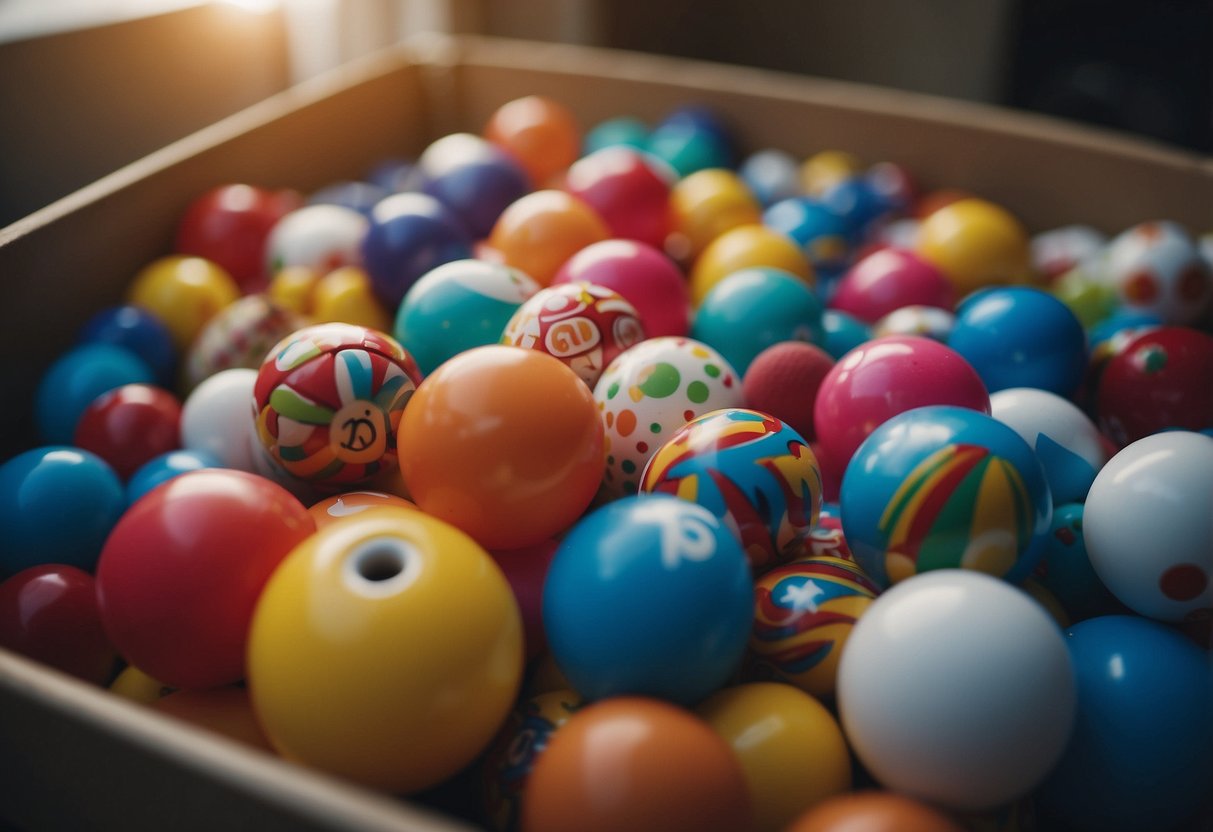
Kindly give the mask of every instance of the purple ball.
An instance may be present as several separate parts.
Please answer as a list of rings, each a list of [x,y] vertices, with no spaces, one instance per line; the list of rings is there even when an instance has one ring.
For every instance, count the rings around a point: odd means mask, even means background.
[[[438,199],[458,218],[474,239],[486,237],[506,207],[529,191],[529,181],[524,171],[503,151],[480,137],[464,133],[446,136],[432,143],[420,157],[418,167],[424,192]]]
[[[365,268],[370,277],[375,294],[391,310],[397,309],[406,291],[423,275],[444,263],[472,257],[471,240],[459,220],[438,200],[426,194],[404,193],[388,197],[377,204],[371,213],[370,226],[362,244],[362,255]]]

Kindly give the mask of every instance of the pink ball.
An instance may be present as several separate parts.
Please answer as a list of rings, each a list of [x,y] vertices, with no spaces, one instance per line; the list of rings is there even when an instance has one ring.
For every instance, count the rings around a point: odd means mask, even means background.
[[[547,646],[542,617],[542,600],[543,588],[549,567],[559,545],[555,539],[547,539],[531,546],[509,550],[493,550],[490,554],[501,569],[510,585],[521,612],[525,634],[526,653],[528,660],[540,655]]]
[[[582,281],[607,287],[619,293],[635,307],[649,337],[686,336],[689,330],[690,299],[686,281],[676,264],[657,249],[647,244],[629,240],[613,239],[589,245],[569,259],[560,269],[552,281],[553,285],[575,281]]]
[[[840,281],[830,307],[850,314],[867,323],[873,323],[891,312],[909,305],[934,307],[950,311],[954,308],[955,298],[953,285],[938,269],[913,252],[896,248],[885,248],[866,256],[849,269]]]
[[[834,364],[833,359],[819,347],[804,342],[789,341],[776,344],[764,350],[752,361],[743,378],[743,393],[747,407],[776,417],[792,428],[809,442],[815,438],[813,419],[814,403],[820,384]]]
[[[978,374],[966,360],[946,345],[918,336],[890,336],[869,341],[844,355],[822,381],[815,403],[814,420],[817,438],[828,456],[844,469],[859,445],[879,426],[894,416],[918,407],[933,405],[954,405],[990,414],[989,394]]]
[[[634,240],[658,247],[662,247],[671,229],[670,180],[655,167],[656,161],[630,147],[612,146],[591,153],[575,163],[567,170],[564,189],[592,206],[606,223],[615,237]]]

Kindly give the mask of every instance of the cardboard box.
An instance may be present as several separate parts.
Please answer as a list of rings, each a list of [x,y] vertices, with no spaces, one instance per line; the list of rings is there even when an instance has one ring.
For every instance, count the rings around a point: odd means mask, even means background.
[[[500,103],[530,93],[548,94],[570,105],[586,126],[620,113],[655,120],[676,105],[693,102],[715,106],[736,126],[748,149],[776,145],[802,157],[824,148],[845,148],[865,159],[903,162],[928,185],[961,187],[1002,202],[1036,231],[1080,220],[1112,233],[1141,220],[1170,217],[1200,231],[1213,226],[1213,161],[1117,136],[981,106],[766,72],[563,46],[470,38],[425,38],[286,92],[139,161],[0,231],[0,341],[7,360],[5,408],[0,408],[2,458],[36,444],[31,422],[33,390],[46,366],[67,347],[91,312],[119,301],[137,269],[169,251],[177,220],[192,197],[217,184],[238,181],[311,190],[338,179],[357,177],[383,156],[417,154],[432,139],[457,130],[477,131]],[[0,817],[27,829],[458,829],[456,823],[203,734],[0,650]]]

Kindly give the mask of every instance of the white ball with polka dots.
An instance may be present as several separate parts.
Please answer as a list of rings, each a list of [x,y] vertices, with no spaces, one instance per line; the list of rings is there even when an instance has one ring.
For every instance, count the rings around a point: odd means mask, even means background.
[[[689,421],[714,410],[744,406],[740,379],[730,363],[715,350],[699,341],[682,337],[658,337],[640,343],[624,351],[610,363],[594,388],[594,395],[604,424],[607,455],[603,489],[608,496],[617,497],[637,492],[642,471],[650,458],[671,435]]]
[[[1115,292],[1119,301],[1128,309],[1157,315],[1164,325],[1189,325],[1201,319],[1213,296],[1213,274],[1193,239],[1181,225],[1167,221],[1141,223],[1123,232],[1109,244],[1101,263],[1093,270],[1097,279]]]

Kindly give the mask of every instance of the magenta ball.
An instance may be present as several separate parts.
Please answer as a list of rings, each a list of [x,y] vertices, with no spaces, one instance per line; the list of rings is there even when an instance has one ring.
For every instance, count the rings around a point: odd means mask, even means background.
[[[890,336],[870,341],[850,351],[839,360],[822,381],[814,406],[814,421],[817,439],[828,456],[844,468],[862,442],[879,426],[892,417],[915,408],[932,405],[954,405],[990,414],[989,395],[981,379],[971,365],[954,350],[933,340],[917,336]]]
[[[656,247],[662,246],[671,229],[671,214],[669,204],[671,171],[662,172],[657,166],[663,164],[630,147],[615,146],[598,150],[584,157],[572,165],[566,174],[565,189],[594,208],[607,224],[613,236],[643,242]]]
[[[563,265],[553,280],[553,285],[575,281],[582,281],[607,287],[617,292],[635,307],[649,337],[686,336],[689,330],[690,299],[686,280],[676,264],[659,250],[647,244],[629,240],[613,239],[592,244],[581,250]]]
[[[885,248],[866,256],[849,269],[842,278],[830,303],[830,307],[847,313],[867,323],[873,323],[891,312],[906,306],[927,306],[952,311],[955,301],[954,288],[949,280],[935,267],[913,252],[895,248]]]

